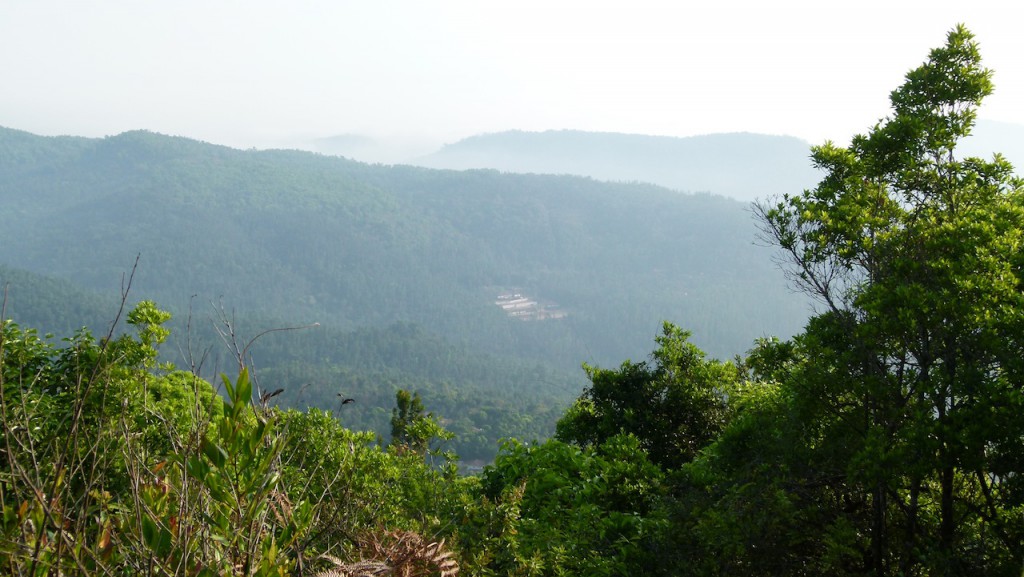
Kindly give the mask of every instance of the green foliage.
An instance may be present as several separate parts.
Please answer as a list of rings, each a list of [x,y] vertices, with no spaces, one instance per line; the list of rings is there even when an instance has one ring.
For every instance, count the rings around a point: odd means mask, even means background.
[[[418,393],[412,394],[405,390],[399,390],[396,394],[396,405],[392,412],[391,423],[391,445],[405,448],[421,453],[425,453],[429,439],[417,434],[417,424],[427,418],[422,402]]]
[[[439,447],[432,447],[431,444],[438,441],[442,442],[451,440],[454,436],[442,427],[431,413],[425,413],[424,407],[418,393],[412,394],[404,390],[399,390],[396,394],[396,406],[393,410],[391,421],[392,430],[389,445],[400,452],[410,452],[422,456],[430,454],[434,456],[440,456]],[[454,454],[449,460],[455,460]]]
[[[312,521],[314,507],[307,501],[291,501],[285,493],[279,463],[285,437],[275,432],[276,420],[273,415],[255,414],[251,404],[252,385],[244,368],[235,383],[224,378],[226,395],[223,414],[211,422],[216,434],[201,439],[198,450],[178,453],[170,456],[168,472],[161,465],[156,471],[158,480],[141,488],[139,499],[141,509],[138,524],[129,525],[128,539],[134,538],[149,551],[149,561],[163,573],[173,574],[179,566],[202,575],[289,575],[294,569],[296,549]]]
[[[122,573],[213,575],[286,575],[295,564],[294,548],[311,522],[312,506],[304,501],[291,502],[280,486],[279,459],[283,444],[271,417],[252,412],[250,383],[244,369],[235,384],[225,380],[228,401],[222,402],[210,385],[186,373],[155,374],[156,346],[169,335],[162,325],[170,316],[145,300],[127,314],[128,322],[139,330],[138,341],[128,335],[96,341],[84,329],[59,348],[5,320],[0,338],[0,408],[3,412],[3,451],[0,455],[0,496],[4,513],[0,533],[0,564],[9,575]]]
[[[413,324],[399,323],[382,329],[336,330],[323,327],[295,333],[288,338],[263,341],[257,351],[261,360],[260,379],[285,389],[278,398],[282,406],[333,410],[346,427],[356,430],[369,430],[388,440],[391,430],[390,418],[399,389],[419,394],[431,412],[444,417],[443,426],[457,436],[447,444],[465,460],[493,460],[502,438],[515,437],[534,439],[549,438],[560,414],[583,385],[582,375],[552,369],[543,365],[475,353],[463,346],[456,346]],[[338,394],[356,401],[340,408]]]
[[[482,575],[635,575],[652,573],[658,559],[657,544],[666,521],[657,510],[663,474],[647,457],[635,436],[619,435],[591,448],[580,448],[553,440],[540,445],[526,445],[516,442],[508,443],[493,465],[486,468],[481,478],[478,491],[480,502],[471,512],[459,534],[460,543],[470,552],[463,565]]]
[[[659,346],[651,355],[652,364],[624,362],[617,371],[585,366],[591,385],[558,423],[557,437],[561,440],[587,446],[597,446],[621,433],[634,434],[653,462],[667,469],[674,469],[691,460],[722,431],[728,421],[729,413],[728,399],[739,378],[735,365],[705,359],[705,353],[687,341],[690,334],[669,323],[664,323],[662,335],[655,339]]]
[[[412,323],[400,322],[381,328],[342,329],[322,326],[290,333],[288,338],[262,338],[254,349],[260,361],[252,376],[284,390],[273,400],[282,407],[338,409],[338,391],[359,401],[338,415],[348,428],[371,431],[386,439],[390,430],[390,413],[398,389],[417,391],[435,413],[448,417],[443,426],[457,435],[448,445],[466,460],[492,461],[502,438],[544,439],[550,436],[562,411],[578,393],[584,379],[577,365],[572,371],[556,369],[539,362],[479,353],[465,345],[455,343]],[[103,300],[55,279],[0,267],[0,283],[11,281],[7,312],[24,325],[59,333],[71,332],[81,326],[105,326],[107,313],[117,305],[102,305]],[[207,379],[220,378],[212,369],[236,361],[225,357],[219,337],[197,310],[189,323],[172,320],[162,325],[174,330],[159,360],[183,362]],[[276,328],[282,323],[240,312],[232,323],[250,335]]]
[[[146,380],[146,410],[135,413],[135,428],[142,437],[142,445],[155,456],[167,455],[180,449],[183,444],[198,443],[197,434],[215,435],[214,430],[207,430],[207,424],[222,417],[224,412],[223,401],[210,383],[188,372],[174,371],[164,375],[155,376]]]
[[[958,157],[957,143],[971,132],[979,104],[992,90],[990,71],[981,66],[977,45],[968,31],[959,26],[891,96],[894,114],[844,148],[828,143],[813,150],[812,160],[827,173],[817,188],[759,209],[767,233],[788,255],[797,284],[821,301],[827,309],[811,321],[798,341],[805,362],[783,376],[793,415],[805,433],[789,438],[797,449],[782,460],[804,483],[829,482],[806,506],[832,512],[819,522],[818,558],[841,559],[849,572],[917,574],[1016,574],[1024,563],[1023,533],[1017,520],[1022,498],[1004,455],[1018,451],[1024,428],[1020,413],[1004,413],[1003,407],[1024,405],[1021,345],[1024,340],[1021,244],[1024,239],[1024,184],[1000,155],[988,160]]]
[[[143,342],[126,335],[95,341],[86,329],[67,339],[61,349],[41,339],[32,330],[22,331],[15,323],[4,320],[0,337],[0,408],[3,412],[3,451],[0,455],[0,490],[4,521],[0,553],[0,564],[12,574],[41,574],[53,571],[97,572],[104,564],[120,562],[110,542],[123,504],[118,501],[131,491],[138,440],[132,426],[150,410],[143,388],[159,337]],[[132,315],[133,324],[155,336],[164,317],[158,313],[148,319]],[[135,310],[156,310],[146,303]]]
[[[235,381],[223,377],[223,399],[204,381],[187,372],[156,373],[154,347],[168,335],[160,329],[167,315],[146,301],[126,315],[141,335],[94,340],[83,330],[60,349],[11,322],[4,322],[0,348],[4,450],[0,454],[0,494],[3,514],[0,529],[0,568],[11,575],[72,574],[290,575],[318,562],[321,552],[352,559],[399,528],[427,536],[452,532],[451,516],[471,501],[452,469],[436,470],[419,453],[386,451],[375,444],[373,435],[344,430],[335,419],[322,412],[283,412],[253,405],[253,385],[244,366]],[[449,570],[457,565],[436,543],[424,545],[415,552]],[[436,422],[421,414],[410,431],[415,438],[428,432],[422,425]]]
[[[165,311],[159,310],[153,301],[141,301],[128,313],[127,320],[130,325],[138,327],[140,340],[144,346],[152,348],[163,343],[170,334],[170,330],[162,325],[171,319],[171,314]]]
[[[807,443],[819,440],[796,416],[788,381],[750,380],[734,390],[731,401],[735,414],[724,432],[694,460],[672,477],[673,495],[668,505],[673,521],[671,540],[676,548],[671,562],[687,568],[684,575],[844,575],[849,556],[827,563],[822,561],[824,544],[842,505],[832,486],[837,480],[834,471],[811,468],[806,452]],[[764,342],[750,356],[748,362],[782,353],[791,346],[775,342]],[[800,364],[797,358],[789,357],[783,365]],[[785,376],[776,369],[775,377]]]
[[[284,483],[292,500],[303,499],[315,503],[313,524],[304,544],[305,549],[327,553],[337,557],[354,557],[368,535],[379,534],[385,528],[412,531],[425,535],[444,535],[453,530],[450,520],[455,511],[461,511],[469,499],[463,482],[432,467],[417,453],[388,451],[376,444],[373,434],[353,432],[342,427],[332,415],[318,410],[306,412],[288,411],[280,415],[289,451],[283,457]]]

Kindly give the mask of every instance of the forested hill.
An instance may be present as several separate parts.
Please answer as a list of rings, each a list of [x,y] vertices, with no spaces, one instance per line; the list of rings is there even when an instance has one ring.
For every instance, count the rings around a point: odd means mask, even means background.
[[[295,151],[243,151],[145,132],[132,132],[101,139],[41,137],[0,128],[0,264],[61,279],[98,294],[118,295],[125,270],[141,255],[132,290],[136,298],[152,299],[184,318],[190,303],[205,316],[215,301],[244,319],[261,319],[240,330],[320,322],[322,331],[384,330],[402,322],[449,342],[456,350],[579,374],[581,361],[613,367],[625,359],[644,359],[663,319],[693,330],[693,341],[721,359],[748,350],[757,336],[794,334],[807,317],[806,304],[789,292],[767,249],[755,245],[756,227],[746,204],[711,195],[687,195],[650,185],[605,183],[579,177],[500,174],[496,171],[447,171],[404,166],[385,167]],[[508,387],[507,375],[473,375],[479,387]],[[313,367],[319,360],[297,353],[280,355]],[[295,334],[283,334],[271,340],[290,342]]]
[[[87,290],[68,280],[55,278],[5,266],[0,263],[0,294],[3,318],[12,319],[28,327],[33,327],[56,335],[67,336],[84,327],[89,327],[94,331],[108,331],[117,316],[119,301],[117,293],[101,294]]]
[[[602,180],[625,182],[648,182],[686,192],[708,192],[746,201],[800,191],[816,184],[819,175],[809,163],[809,144],[794,137],[746,133],[718,134],[681,138],[674,137],[562,130],[539,132],[512,131],[474,136],[446,146],[437,152],[415,160],[415,164],[437,168],[461,169],[490,168],[513,172],[583,175]]]
[[[142,254],[134,290],[173,308],[185,306],[191,297],[222,300],[234,310],[260,312],[298,324],[315,321],[345,327],[414,322],[440,334],[496,352],[533,356],[556,350],[573,367],[583,360],[607,363],[643,354],[661,320],[670,319],[695,331],[695,341],[721,357],[746,350],[755,336],[794,333],[807,314],[803,304],[790,295],[767,250],[754,245],[756,227],[745,204],[707,195],[682,195],[649,185],[603,183],[581,178],[372,166],[340,159],[289,151],[242,151],[140,131],[102,139],[45,138],[7,129],[0,132],[0,227],[4,232],[0,263],[71,280],[89,289],[118,290],[123,272]],[[552,303],[568,314],[564,322],[512,323],[494,299],[509,290]]]

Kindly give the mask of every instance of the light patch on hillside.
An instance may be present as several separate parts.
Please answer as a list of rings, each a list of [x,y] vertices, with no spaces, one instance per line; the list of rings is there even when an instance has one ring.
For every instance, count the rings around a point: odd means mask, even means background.
[[[498,295],[495,302],[509,317],[525,321],[563,319],[568,314],[560,308],[558,304],[550,302],[541,302],[520,292],[505,292]]]

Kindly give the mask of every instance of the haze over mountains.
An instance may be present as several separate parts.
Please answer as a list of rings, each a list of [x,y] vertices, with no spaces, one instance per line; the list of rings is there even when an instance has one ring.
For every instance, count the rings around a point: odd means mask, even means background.
[[[178,316],[172,354],[186,349],[184,326],[191,306],[196,314],[191,336],[225,355],[209,327],[217,308],[232,316],[242,339],[267,328],[321,323],[316,329],[266,338],[254,351],[264,378],[286,387],[283,403],[332,408],[339,390],[360,398],[359,409],[345,412],[348,425],[385,431],[396,388],[420,390],[429,409],[451,419],[464,455],[488,455],[499,436],[543,436],[582,386],[581,362],[608,366],[645,357],[663,320],[693,331],[693,342],[721,359],[745,352],[759,336],[790,336],[802,327],[809,305],[789,291],[767,248],[756,245],[757,229],[745,199],[798,191],[815,183],[805,143],[790,137],[737,134],[678,139],[569,131],[484,135],[456,143],[417,161],[437,168],[374,165],[306,152],[238,150],[138,130],[106,138],[44,137],[0,127],[0,282],[9,283],[8,312],[18,321],[63,335],[85,324],[102,333],[113,316],[124,273],[140,258],[131,297],[152,299]]]
[[[745,201],[799,191],[814,185],[819,174],[808,162],[809,144],[797,138],[744,133],[707,135],[684,138],[572,131],[522,132],[515,131],[472,137],[444,147],[435,153],[413,160],[415,164],[429,167],[455,169],[492,168],[508,172],[585,175],[599,180],[623,182],[646,182],[685,192],[707,192]]]
[[[457,169],[489,168],[507,172],[575,175],[616,182],[646,182],[685,192],[708,192],[747,202],[757,199],[797,192],[815,185],[820,175],[809,163],[809,149],[812,144],[795,137],[747,133],[715,134],[687,137],[676,137],[560,130],[540,132],[512,131],[477,135],[446,145],[430,153],[415,155],[414,150],[422,150],[423,144],[405,143],[398,145],[358,135],[343,135],[306,142],[303,147],[326,154],[338,155],[369,162],[403,163],[434,168]],[[987,158],[999,151],[1017,167],[1024,166],[1024,126],[981,119],[970,137],[963,142],[963,154]]]

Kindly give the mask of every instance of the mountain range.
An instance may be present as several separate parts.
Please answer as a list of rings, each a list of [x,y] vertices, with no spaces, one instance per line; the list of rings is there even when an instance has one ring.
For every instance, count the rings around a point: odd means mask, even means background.
[[[374,162],[395,162],[397,158],[408,164],[457,170],[488,168],[506,172],[574,175],[619,182],[646,182],[685,192],[707,192],[747,202],[800,191],[815,185],[820,175],[809,163],[810,143],[792,136],[740,133],[677,137],[561,130],[539,132],[511,131],[471,136],[425,154],[410,156],[410,146],[394,148],[385,141],[357,135],[340,135],[305,143],[309,150]],[[980,119],[969,138],[961,143],[962,154],[989,158],[995,152],[1000,152],[1017,167],[1024,166],[1024,125]]]
[[[749,204],[717,194],[693,194],[632,179],[599,180],[595,177],[379,165],[294,150],[240,150],[137,130],[104,138],[46,137],[0,128],[0,282],[7,284],[7,313],[17,321],[62,335],[84,325],[105,333],[137,257],[129,299],[151,299],[176,314],[174,337],[165,349],[168,358],[188,367],[205,350],[207,371],[230,370],[232,358],[214,328],[233,334],[240,344],[271,328],[319,325],[310,329],[271,333],[249,349],[267,387],[285,387],[282,404],[334,409],[339,392],[359,399],[339,413],[350,425],[385,433],[396,389],[421,391],[427,406],[449,421],[467,455],[487,455],[501,436],[542,437],[585,384],[581,363],[609,366],[646,357],[664,320],[692,331],[692,341],[719,359],[745,353],[757,337],[794,335],[808,318],[809,303],[791,292],[768,247],[760,245]],[[742,188],[768,165],[733,166],[742,153],[719,159],[712,151],[744,150],[742,143],[796,151],[798,140],[729,134],[688,166],[720,167],[721,179],[750,197],[782,191],[782,181],[808,179],[807,169],[755,190]],[[585,151],[586,134],[560,133],[545,137],[578,139]],[[608,135],[595,135],[588,150],[600,150]],[[645,153],[667,163],[672,153]]]
[[[581,175],[604,181],[652,183],[682,192],[706,192],[746,201],[801,191],[816,184],[819,174],[808,161],[810,144],[797,138],[746,133],[717,134],[684,138],[563,130],[540,132],[507,132],[474,136],[446,146],[435,152],[411,161],[421,166],[462,170],[476,168],[491,168],[507,172]]]

